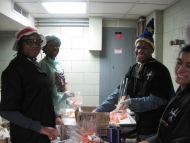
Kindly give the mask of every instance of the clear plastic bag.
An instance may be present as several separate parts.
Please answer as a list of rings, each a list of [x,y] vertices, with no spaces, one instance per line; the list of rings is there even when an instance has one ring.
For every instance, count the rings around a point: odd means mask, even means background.
[[[78,126],[80,125],[72,126],[67,126],[67,133],[70,139],[75,143],[87,143],[91,142],[92,143],[96,143],[88,138],[90,137],[88,136],[97,136],[98,139],[99,137],[96,135],[91,133],[94,133],[96,129],[96,127],[93,125],[91,124],[94,124],[94,120],[92,123],[92,119],[90,124],[86,123],[83,123],[84,126]],[[101,139],[100,140],[100,142],[104,142]],[[95,127],[95,129],[93,128]]]
[[[83,103],[83,96],[82,98],[81,92],[75,92],[75,96],[74,97],[70,97],[71,101],[70,103],[70,107],[75,110],[80,107],[81,107],[81,106]]]
[[[63,125],[55,125],[55,127],[57,130],[59,134],[59,136],[58,140],[61,141],[67,139],[65,126]]]
[[[4,140],[8,138],[10,138],[10,137],[9,133],[7,129],[2,127],[1,125],[0,127],[0,140]]]

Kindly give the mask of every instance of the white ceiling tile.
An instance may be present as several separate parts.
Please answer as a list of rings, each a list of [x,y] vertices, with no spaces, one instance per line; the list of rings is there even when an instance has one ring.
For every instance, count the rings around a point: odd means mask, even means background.
[[[94,16],[96,16],[104,18],[120,18],[118,19],[123,18],[124,15],[122,14],[89,14],[89,17]]]
[[[160,5],[146,4],[138,4],[131,10],[130,14],[141,14],[145,16],[152,12],[154,10],[163,10],[167,7],[169,6],[167,5]]]
[[[136,2],[136,0],[89,0],[89,2],[118,2],[116,3],[123,2]]]
[[[67,1],[72,2],[83,2],[88,0],[39,0],[37,1],[44,2],[69,2]]]
[[[37,2],[39,0],[12,0],[15,2]]]
[[[76,14],[72,15],[64,14],[49,14],[42,5],[41,2],[47,1],[45,2],[63,1],[67,1],[65,0],[4,0],[0,0],[1,6],[5,4],[6,6],[7,2],[5,1],[12,1],[8,3],[14,2],[18,5],[20,6],[31,15],[34,19],[37,18],[88,18],[92,16],[99,16],[103,18],[104,19],[136,19],[136,20],[141,16],[146,16],[155,10],[164,10],[173,4],[178,1],[183,1],[181,0],[76,0],[79,1],[86,1],[87,3],[87,14]],[[0,13],[0,18],[3,23],[3,25],[0,21],[0,31],[3,30],[14,30],[12,29],[18,30],[18,27],[24,26],[20,23],[16,21],[12,20],[12,22],[10,22],[11,20],[8,15],[3,17]],[[6,12],[5,9],[3,12],[7,13]],[[9,24],[4,24],[6,23],[11,23]],[[75,1],[73,0],[68,0],[71,1]],[[11,26],[11,25],[15,25],[16,26]]]
[[[89,6],[89,14],[100,13],[106,14],[107,13],[119,14],[123,14],[127,13],[127,12],[130,8],[133,5],[130,3],[97,3],[91,2]]]
[[[84,14],[77,14],[79,15],[73,14],[52,14],[53,17],[58,18],[85,18],[88,17]]]
[[[143,3],[156,4],[172,4],[178,1],[179,0],[140,0],[139,3]]]
[[[124,18],[129,19],[137,19],[141,16],[143,16],[139,14],[137,15],[128,15]]]

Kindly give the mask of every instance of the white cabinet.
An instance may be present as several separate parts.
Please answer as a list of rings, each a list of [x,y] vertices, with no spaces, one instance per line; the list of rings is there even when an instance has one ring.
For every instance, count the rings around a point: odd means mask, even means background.
[[[94,50],[101,51],[102,49],[102,18],[100,17],[90,17],[89,20],[89,33],[90,43],[89,50]]]

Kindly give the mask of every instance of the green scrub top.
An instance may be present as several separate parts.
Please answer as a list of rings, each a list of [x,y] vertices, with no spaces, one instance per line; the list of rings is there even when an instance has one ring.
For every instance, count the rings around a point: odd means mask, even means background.
[[[59,112],[63,110],[64,112],[66,108],[69,108],[69,104],[68,106],[70,100],[69,99],[63,100],[62,99],[64,95],[63,87],[65,86],[65,80],[64,71],[63,67],[62,67],[60,62],[56,59],[55,60],[50,58],[51,57],[45,56],[39,63],[44,71],[47,73],[49,80],[51,89],[53,93],[53,100],[55,109],[58,113]]]

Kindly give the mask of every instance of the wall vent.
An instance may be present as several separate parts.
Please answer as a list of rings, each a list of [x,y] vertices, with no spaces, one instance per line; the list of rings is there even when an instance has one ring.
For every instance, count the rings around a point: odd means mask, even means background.
[[[28,19],[29,13],[27,12],[18,5],[15,3],[13,3],[13,10],[15,11],[24,17]]]

